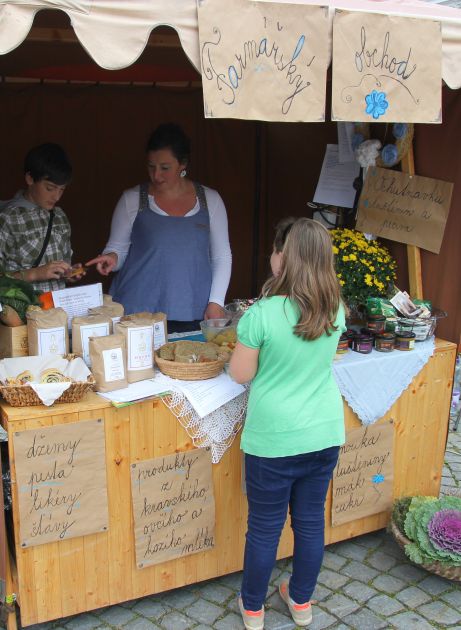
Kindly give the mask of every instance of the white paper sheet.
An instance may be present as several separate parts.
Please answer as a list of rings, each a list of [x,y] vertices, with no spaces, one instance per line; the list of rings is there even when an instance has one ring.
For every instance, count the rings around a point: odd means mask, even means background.
[[[314,198],[314,202],[349,208],[353,208],[356,191],[353,187],[354,180],[359,174],[360,166],[356,161],[350,162],[340,163],[338,145],[328,144],[326,150],[322,167]]]
[[[103,295],[101,282],[89,285],[85,285],[58,290],[52,292],[54,306],[63,308],[66,312],[68,316],[68,325],[70,330],[73,317],[78,316],[87,316],[89,308],[91,308],[103,305]]]
[[[234,382],[227,374],[224,373],[214,378],[198,381],[174,381],[175,388],[182,392],[186,397],[199,416],[202,418],[244,392],[245,388],[241,385]]]
[[[164,393],[172,389],[170,379],[166,381],[156,375],[155,379],[146,379],[129,385],[128,387],[115,390],[111,392],[97,392],[100,396],[116,403],[124,403],[139,400]]]

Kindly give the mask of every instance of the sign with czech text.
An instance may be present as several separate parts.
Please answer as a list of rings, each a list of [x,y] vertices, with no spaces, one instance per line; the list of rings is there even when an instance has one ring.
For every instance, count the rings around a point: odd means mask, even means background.
[[[393,170],[374,167],[369,167],[359,201],[356,228],[364,233],[371,233],[395,241],[417,246],[437,254],[440,250],[451,203],[453,184],[448,182],[420,176],[413,176]]]
[[[332,119],[336,121],[441,123],[441,91],[442,49],[441,24],[437,21],[371,13],[349,12],[336,10],[333,26],[332,101]]]
[[[328,8],[326,7],[244,0],[199,0],[198,7],[199,39],[205,118],[232,118],[290,122],[325,121],[325,109],[326,73],[328,66]]]

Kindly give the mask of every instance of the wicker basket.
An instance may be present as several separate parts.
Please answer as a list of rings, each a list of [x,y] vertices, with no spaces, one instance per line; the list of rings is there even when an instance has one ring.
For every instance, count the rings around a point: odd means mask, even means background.
[[[461,582],[461,566],[448,566],[436,561],[430,564],[415,565],[420,566],[430,572],[450,580]],[[400,530],[392,520],[390,523],[390,530],[394,538],[401,548],[404,549],[406,545],[411,542]]]
[[[200,363],[181,363],[163,359],[156,352],[154,355],[156,363],[162,373],[173,378],[181,380],[204,380],[218,376],[222,371],[226,361],[219,360]]]
[[[27,384],[14,386],[0,385],[0,393],[9,405],[16,407],[42,405],[43,403],[32,387]],[[87,382],[78,382],[72,383],[68,389],[63,392],[63,394],[52,404],[61,403],[72,403],[80,401],[87,391],[93,390],[95,385],[95,381],[93,377],[89,377]]]

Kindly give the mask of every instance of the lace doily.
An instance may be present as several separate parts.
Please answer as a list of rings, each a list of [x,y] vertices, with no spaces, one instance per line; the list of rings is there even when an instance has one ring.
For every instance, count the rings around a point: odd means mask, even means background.
[[[231,445],[235,437],[242,426],[246,411],[248,396],[248,387],[245,392],[223,405],[213,412],[201,418],[194,409],[187,399],[182,393],[175,391],[170,395],[162,397],[162,401],[178,420],[192,439],[194,446],[203,448],[210,447],[212,462],[218,464],[224,453]]]

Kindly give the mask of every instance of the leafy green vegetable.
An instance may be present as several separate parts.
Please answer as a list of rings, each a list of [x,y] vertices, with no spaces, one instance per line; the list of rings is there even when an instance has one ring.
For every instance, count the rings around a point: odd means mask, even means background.
[[[31,305],[39,305],[38,296],[40,293],[35,290],[32,284],[12,277],[5,273],[0,273],[0,304],[9,305],[17,312],[23,323],[26,323],[26,314],[27,308]]]

